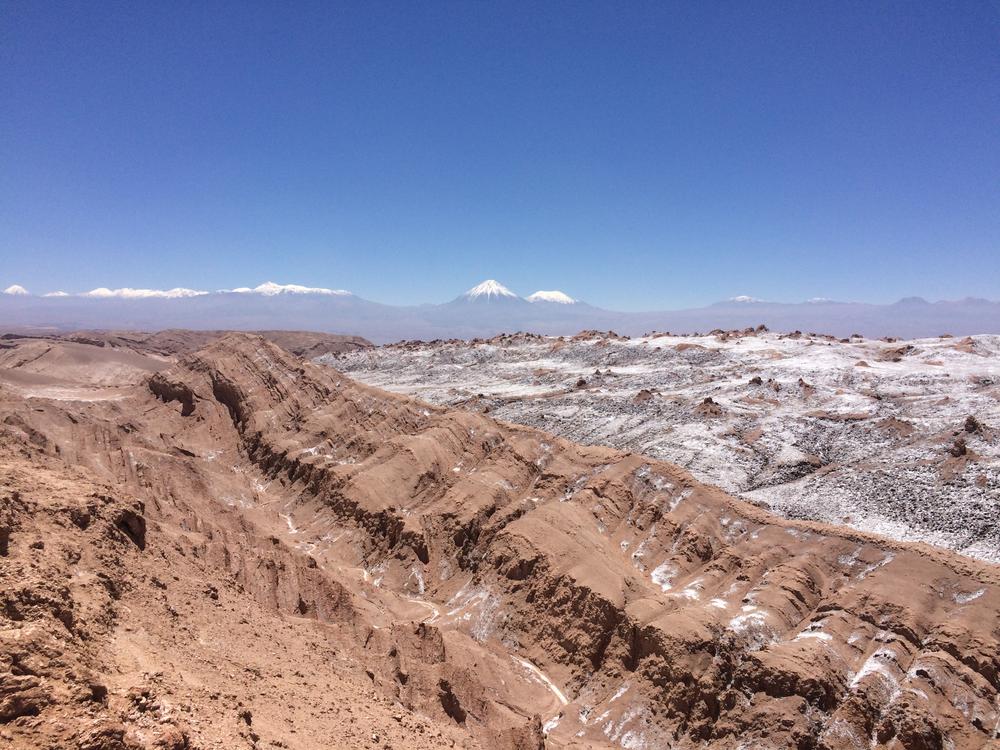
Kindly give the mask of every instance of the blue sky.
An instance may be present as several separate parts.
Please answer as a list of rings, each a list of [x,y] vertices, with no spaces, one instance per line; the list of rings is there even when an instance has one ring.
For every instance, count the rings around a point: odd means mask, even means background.
[[[484,278],[495,277],[521,293],[557,288],[602,306],[623,309],[684,308],[740,294],[789,301],[817,296],[884,302],[915,293],[932,299],[1000,295],[1000,7],[990,2],[436,3],[0,2],[0,285],[18,282],[37,292],[110,286],[223,288],[273,281],[346,288],[370,299],[402,303],[444,301]]]

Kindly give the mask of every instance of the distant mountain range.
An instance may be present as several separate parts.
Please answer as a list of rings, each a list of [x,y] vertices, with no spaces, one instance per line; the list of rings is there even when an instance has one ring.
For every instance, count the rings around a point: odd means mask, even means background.
[[[644,312],[619,312],[597,308],[557,290],[538,291],[523,298],[495,280],[487,280],[447,303],[412,306],[396,306],[369,301],[344,290],[268,282],[257,286],[210,292],[184,288],[166,290],[99,288],[79,295],[56,291],[38,296],[15,284],[0,293],[0,327],[7,329],[96,329],[157,331],[170,328],[255,330],[260,329],[308,330],[359,335],[379,343],[408,339],[464,338],[487,337],[503,332],[524,331],[565,336],[586,329],[612,330],[633,336],[652,331],[686,333],[764,325],[773,330],[827,333],[841,337],[857,333],[871,337],[892,336],[910,338],[944,334],[963,335],[1000,332],[1000,303],[983,299],[931,302],[913,296],[888,305],[814,299],[800,303],[773,303],[742,296],[700,308]]]

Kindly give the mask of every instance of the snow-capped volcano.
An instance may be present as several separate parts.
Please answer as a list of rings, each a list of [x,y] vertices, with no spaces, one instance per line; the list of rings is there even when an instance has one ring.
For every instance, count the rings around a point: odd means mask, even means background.
[[[516,294],[506,287],[495,280],[489,279],[470,289],[462,295],[463,299],[470,300],[498,298],[519,298]]]
[[[930,302],[914,297],[887,305],[813,300],[799,303],[778,303],[742,296],[701,308],[639,312],[619,312],[595,307],[557,290],[539,290],[524,299],[494,279],[488,279],[450,301],[439,304],[401,306],[370,301],[342,290],[269,282],[257,286],[203,291],[193,289],[99,288],[86,292],[63,291],[33,294],[17,283],[0,290],[0,318],[7,327],[70,327],[74,329],[157,330],[168,328],[255,330],[316,330],[353,333],[381,343],[403,339],[481,338],[517,331],[563,336],[586,330],[613,330],[628,336],[651,331],[692,331],[742,329],[763,324],[773,330],[812,330],[843,337],[855,332],[874,337],[890,335],[907,338],[934,336],[944,331],[957,335],[1000,332],[1000,302],[973,299]]]
[[[559,290],[540,290],[526,297],[527,301],[532,302],[548,302],[562,304],[574,304],[578,301]]]

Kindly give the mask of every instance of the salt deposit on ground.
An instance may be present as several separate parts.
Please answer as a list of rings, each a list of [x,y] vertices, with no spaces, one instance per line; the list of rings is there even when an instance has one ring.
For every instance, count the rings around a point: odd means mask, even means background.
[[[650,336],[628,340],[612,336],[561,338],[515,335],[482,342],[407,343],[325,357],[321,360],[367,383],[438,403],[488,411],[497,418],[538,427],[572,440],[644,453],[682,465],[698,477],[786,516],[840,523],[902,539],[923,540],[987,560],[1000,560],[1000,336],[940,337],[909,341],[837,340],[819,335],[760,333],[750,335]]]

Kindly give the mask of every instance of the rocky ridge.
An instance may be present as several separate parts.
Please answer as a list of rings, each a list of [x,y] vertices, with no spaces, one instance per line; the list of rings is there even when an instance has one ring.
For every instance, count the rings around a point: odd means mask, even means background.
[[[409,342],[320,359],[368,383],[448,406],[487,412],[498,418],[536,427],[573,440],[647,454],[685,467],[697,478],[786,516],[849,525],[902,539],[926,541],[1000,563],[1000,339],[994,336],[948,337],[907,341],[833,337],[799,332],[782,334],[750,329],[693,336],[654,334],[635,339],[593,331],[562,338],[515,334],[474,341]]]
[[[1000,571],[995,567],[923,545],[905,544],[823,524],[782,520],[698,481],[680,468],[637,454],[581,445],[469,411],[443,409],[357,383],[336,371],[303,361],[258,337],[232,334],[155,373],[115,400],[29,398],[0,385],[2,554],[4,589],[0,735],[15,747],[313,747],[326,745],[440,747],[784,747],[806,748],[995,746],[998,728]]]

